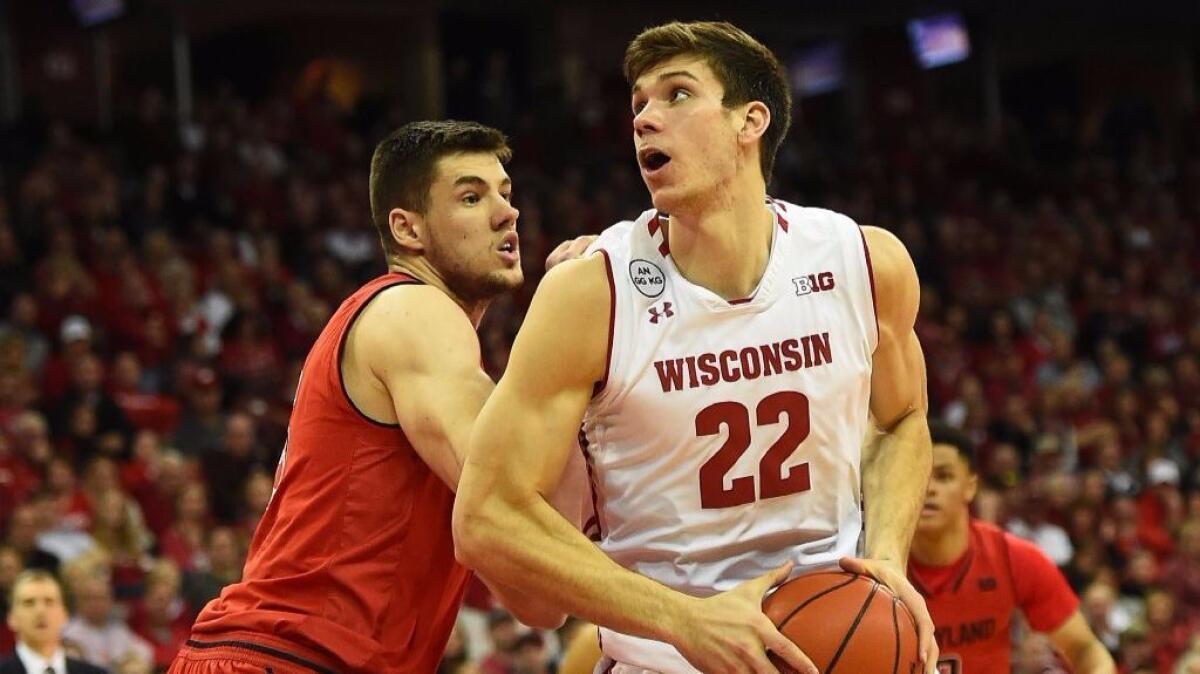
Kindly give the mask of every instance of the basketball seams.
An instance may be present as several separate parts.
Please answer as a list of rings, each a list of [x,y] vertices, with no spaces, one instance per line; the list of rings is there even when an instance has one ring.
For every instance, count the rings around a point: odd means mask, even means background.
[[[853,574],[849,578],[837,585],[828,588],[810,597],[796,607],[778,624],[777,628],[781,633],[789,621],[793,618],[803,609],[818,599],[832,593],[853,583],[860,576],[857,574]]]
[[[863,603],[858,613],[830,662],[824,674],[832,674],[838,662],[850,640],[856,631],[879,589],[879,582],[873,581],[872,589]]]

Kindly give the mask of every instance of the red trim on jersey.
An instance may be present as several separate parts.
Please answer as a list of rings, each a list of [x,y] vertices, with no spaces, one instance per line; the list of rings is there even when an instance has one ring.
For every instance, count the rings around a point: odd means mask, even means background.
[[[865,236],[860,225],[860,236],[862,240],[865,259],[870,286],[873,311],[877,336],[877,342],[879,335],[878,311],[874,272],[869,248],[865,239]]]
[[[647,225],[649,234],[653,237],[661,228],[661,224],[658,218],[662,217],[660,213],[656,212],[654,216],[650,220]]]
[[[607,345],[604,374],[602,379],[594,385],[592,396],[593,398],[603,391],[607,384],[610,372],[615,331],[616,310],[617,296],[611,261],[606,250],[600,249],[599,251],[603,256],[610,294],[610,306]]]
[[[743,304],[751,301],[755,296],[749,296],[751,297],[742,298],[738,299],[728,300],[728,304],[733,305]]]
[[[590,453],[588,452],[589,444],[584,430],[581,425],[578,436],[578,443],[584,459],[593,511],[592,517],[583,524],[582,531],[589,539],[597,542],[603,538],[603,532],[599,515],[598,494],[595,485],[593,462]],[[587,533],[594,523],[596,534],[594,538]]]
[[[336,355],[337,376],[342,394],[349,407],[353,410],[364,420],[372,424],[386,428],[398,428],[401,424],[384,422],[371,418],[358,407],[351,397],[346,386],[342,370],[345,346],[350,332],[360,315],[373,300],[386,290],[401,285],[424,285],[422,281],[406,273],[400,272],[389,272],[386,276],[398,276],[396,280],[377,289],[364,299],[346,324],[339,339]]]

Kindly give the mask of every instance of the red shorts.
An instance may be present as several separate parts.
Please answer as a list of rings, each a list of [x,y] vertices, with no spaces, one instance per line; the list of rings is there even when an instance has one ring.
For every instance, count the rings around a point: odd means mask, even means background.
[[[205,642],[189,640],[172,663],[166,674],[337,674],[333,670],[291,653],[272,647],[247,642],[233,641],[219,641]]]

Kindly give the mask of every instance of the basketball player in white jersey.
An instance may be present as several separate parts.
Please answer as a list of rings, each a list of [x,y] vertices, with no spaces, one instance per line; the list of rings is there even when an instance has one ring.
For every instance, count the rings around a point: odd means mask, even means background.
[[[773,54],[750,36],[726,23],[673,23],[643,31],[627,50],[625,69],[632,86],[634,148],[655,208],[605,231],[594,245],[597,254],[557,266],[541,283],[513,349],[508,369],[477,421],[455,504],[454,527],[459,557],[489,577],[600,625],[606,672],[776,672],[769,650],[800,672],[816,672],[810,660],[761,613],[761,597],[772,586],[802,571],[839,566],[872,575],[896,591],[917,617],[923,666],[931,673],[938,658],[931,620],[922,599],[905,578],[905,562],[931,468],[923,355],[913,330],[920,286],[904,245],[882,229],[860,228],[846,216],[769,199],[765,193],[775,155],[790,121],[787,75]],[[595,491],[594,544],[546,504],[569,455],[562,450],[579,434]],[[865,501],[865,552],[857,558],[863,520],[860,497]]]

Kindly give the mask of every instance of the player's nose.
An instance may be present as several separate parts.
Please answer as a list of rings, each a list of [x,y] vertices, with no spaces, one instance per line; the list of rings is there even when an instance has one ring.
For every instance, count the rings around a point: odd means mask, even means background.
[[[497,230],[510,227],[515,228],[518,217],[519,219],[520,211],[510,203],[506,202],[498,211],[493,219],[493,228]]]
[[[661,115],[659,113],[659,109],[652,103],[647,103],[635,116],[633,120],[634,131],[636,136],[640,137],[646,134],[661,131],[662,125]]]

